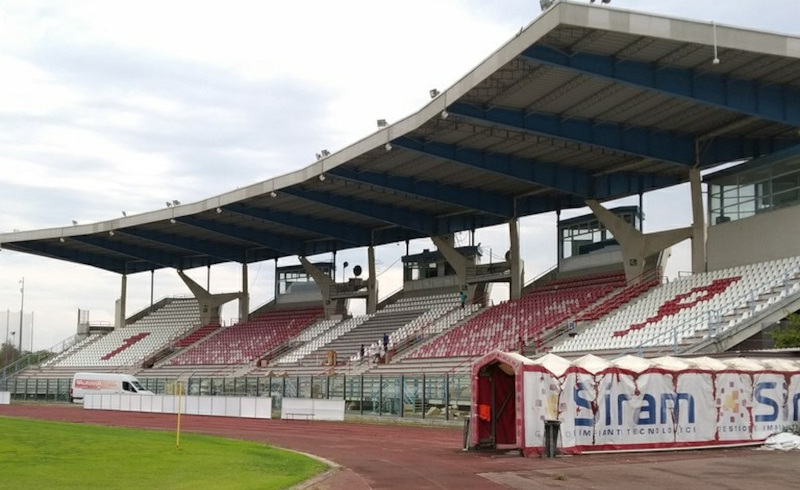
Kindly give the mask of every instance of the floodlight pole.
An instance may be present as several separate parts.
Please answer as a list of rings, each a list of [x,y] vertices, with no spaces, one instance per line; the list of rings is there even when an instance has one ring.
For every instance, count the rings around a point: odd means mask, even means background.
[[[20,356],[22,355],[23,339],[22,331],[23,325],[24,296],[24,276],[20,281],[21,287],[20,292],[21,290],[21,303],[20,312],[19,335],[19,352]]]

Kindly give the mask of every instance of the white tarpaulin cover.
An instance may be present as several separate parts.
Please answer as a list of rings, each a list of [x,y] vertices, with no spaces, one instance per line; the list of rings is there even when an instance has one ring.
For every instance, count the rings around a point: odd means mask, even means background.
[[[782,432],[770,436],[764,441],[763,449],[772,450],[779,450],[786,451],[800,449],[800,436],[792,433]]]
[[[800,361],[781,359],[715,359],[704,357],[686,359],[667,357],[649,359],[627,356],[609,362],[591,355],[571,361],[549,354],[539,359],[518,364],[515,371],[524,379],[516,385],[523,390],[517,410],[518,443],[527,455],[543,451],[545,421],[559,420],[560,424],[559,450],[566,453],[578,453],[587,451],[680,448],[742,444],[759,444],[772,434],[798,422],[800,407]],[[507,354],[495,351],[476,362],[475,366],[500,360]]]

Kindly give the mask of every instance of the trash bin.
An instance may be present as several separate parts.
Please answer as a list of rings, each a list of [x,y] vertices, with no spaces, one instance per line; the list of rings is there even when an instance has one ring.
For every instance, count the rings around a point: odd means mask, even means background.
[[[544,422],[545,426],[544,436],[545,436],[543,456],[541,457],[550,458],[557,457],[557,450],[560,422],[557,420],[547,420]]]

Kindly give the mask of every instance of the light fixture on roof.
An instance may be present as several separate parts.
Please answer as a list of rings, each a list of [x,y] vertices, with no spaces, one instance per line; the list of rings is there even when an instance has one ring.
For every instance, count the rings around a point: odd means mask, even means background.
[[[436,98],[441,93],[435,88],[434,88],[429,91],[430,98]]]
[[[718,55],[717,37],[716,26],[715,22],[712,21],[713,41],[714,57],[712,60],[712,64],[716,65],[720,63],[720,61]]]
[[[173,206],[177,206],[181,204],[180,201],[176,200],[173,200],[172,202]]]
[[[123,216],[123,217],[127,217],[127,215],[126,211],[122,210],[121,212]]]
[[[384,119],[378,119],[377,121],[377,125],[379,128],[383,128],[388,126],[388,124],[386,120]]]
[[[320,153],[316,153],[315,156],[316,156],[316,160],[318,161],[322,159],[322,155]]]
[[[544,11],[551,7],[555,2],[556,4],[556,0],[540,0],[540,7],[542,11]],[[594,0],[592,0],[593,3]]]
[[[270,194],[271,197],[273,198],[277,197],[277,193],[275,191],[271,191]]]
[[[602,5],[603,4],[607,4],[610,3],[611,0],[601,0]],[[595,3],[595,0],[590,0],[590,3]]]
[[[167,200],[166,205],[167,207],[171,207],[172,205],[172,203],[168,201]]]
[[[447,119],[449,116],[449,114],[446,109],[441,111],[441,118],[443,119]]]
[[[76,220],[72,220],[72,222],[73,226],[78,225],[78,222]]]
[[[322,149],[320,153],[323,158],[330,156],[330,152],[326,149]]]

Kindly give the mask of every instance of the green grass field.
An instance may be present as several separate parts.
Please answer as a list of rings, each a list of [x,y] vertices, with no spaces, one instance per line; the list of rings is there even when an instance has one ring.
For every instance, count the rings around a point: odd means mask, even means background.
[[[294,453],[283,451],[258,443],[185,433],[180,435],[180,449],[176,449],[176,436],[175,432],[142,430],[0,417],[0,489],[194,489],[276,489],[287,488],[326,470],[327,466],[319,461]]]

